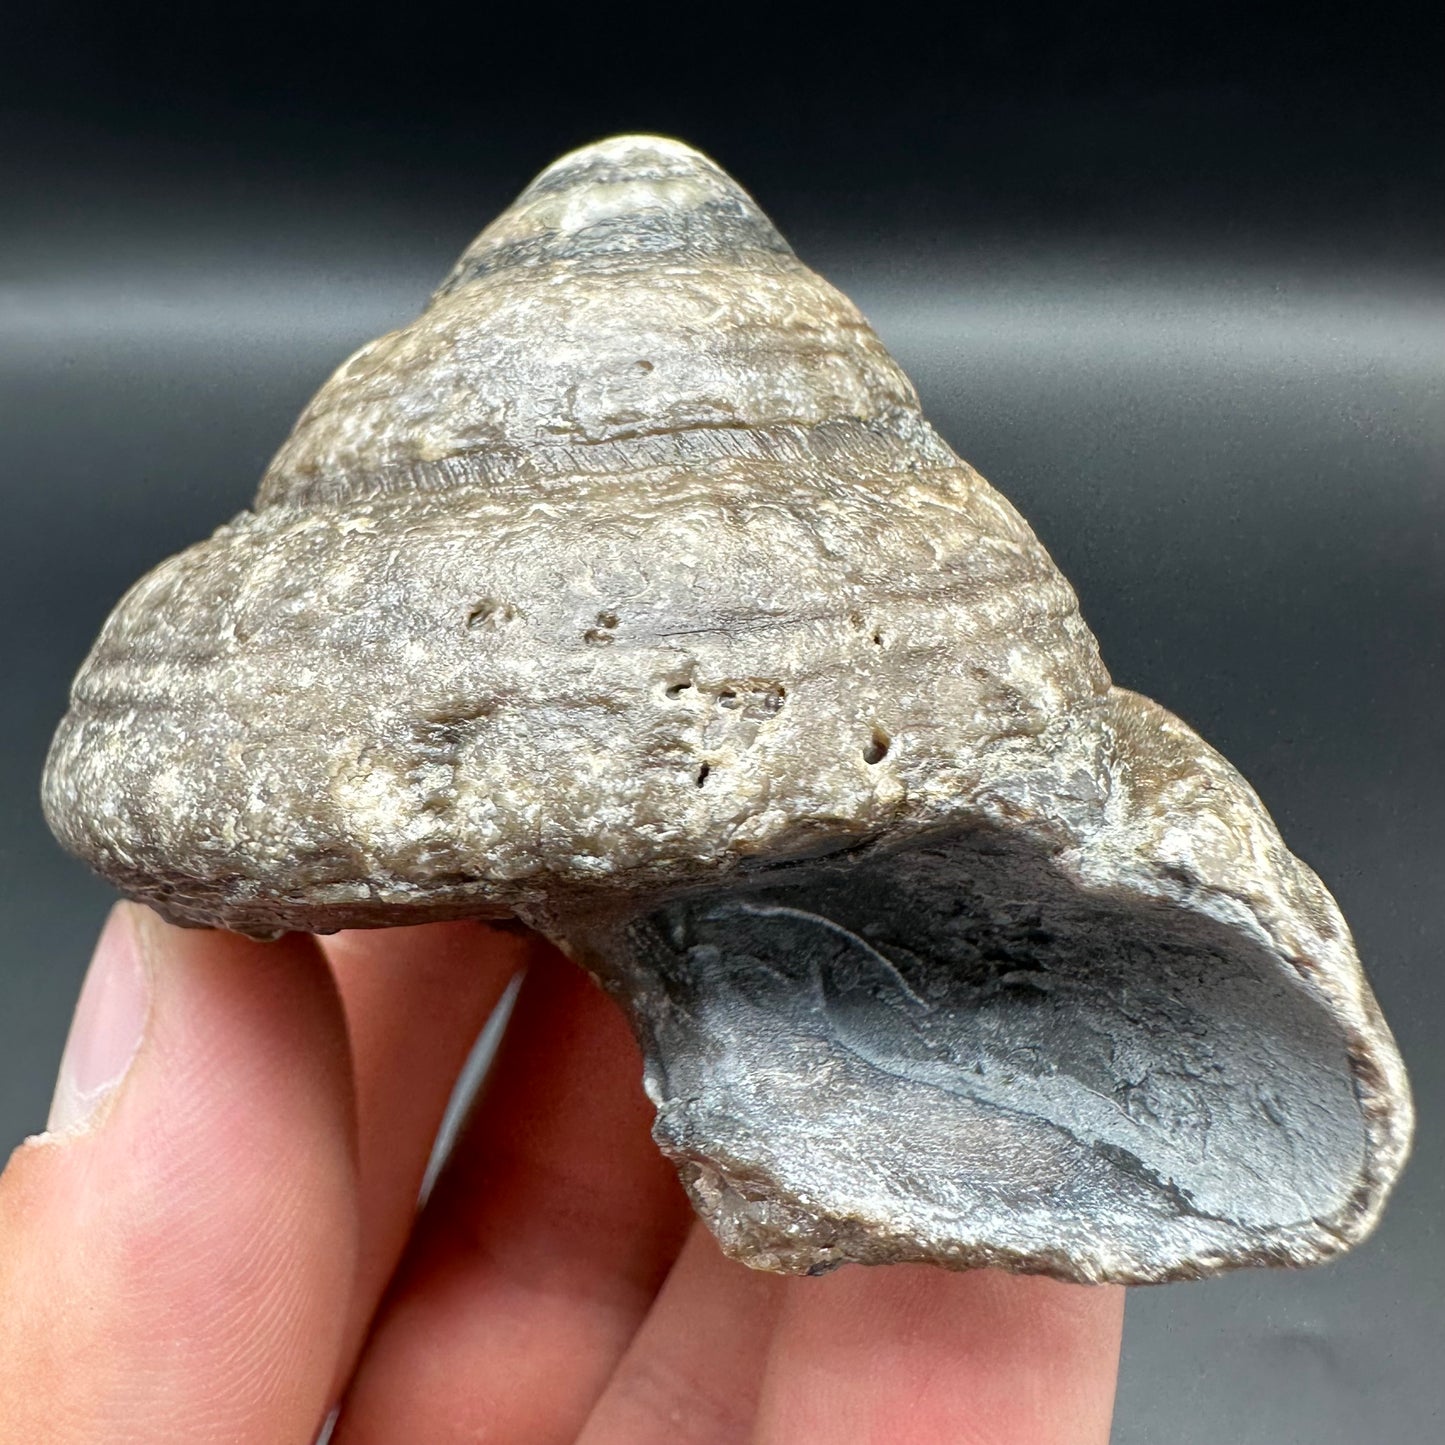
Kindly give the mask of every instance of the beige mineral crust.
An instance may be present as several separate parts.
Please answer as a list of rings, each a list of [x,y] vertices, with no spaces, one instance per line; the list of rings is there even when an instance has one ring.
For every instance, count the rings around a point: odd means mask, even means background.
[[[1157,1281],[1261,1263],[1307,1264],[1338,1253],[1370,1230],[1407,1152],[1412,1112],[1404,1070],[1336,906],[1238,774],[1176,717],[1111,683],[1070,588],[1019,514],[928,427],[911,385],[852,304],[798,260],[749,197],[707,158],[673,140],[622,136],[564,156],[473,243],[416,321],[358,350],[317,394],[265,475],[255,507],[142,579],[116,608],[79,675],[44,778],[46,812],[59,839],[122,890],[179,922],[267,934],[515,915],[561,944],[619,998],[643,1043],[657,1136],[725,1250],[759,1268],[815,1272],[849,1260],[993,1264],[1084,1280]]]

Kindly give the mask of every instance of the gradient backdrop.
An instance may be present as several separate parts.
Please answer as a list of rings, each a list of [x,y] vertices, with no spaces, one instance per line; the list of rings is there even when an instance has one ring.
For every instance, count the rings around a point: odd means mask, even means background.
[[[52,844],[35,803],[38,772],[71,675],[116,596],[142,571],[245,506],[265,462],[314,388],[355,345],[410,318],[471,235],[560,150],[618,129],[662,130],[705,147],[756,193],[802,255],[858,301],[917,382],[933,421],[1028,517],[1076,587],[1117,681],[1160,698],[1223,750],[1258,787],[1289,841],[1339,896],[1412,1070],[1421,1110],[1417,1154],[1377,1237],[1338,1266],[1134,1292],[1115,1435],[1122,1445],[1424,1445],[1445,1435],[1442,1209],[1445,999],[1436,937],[1442,875],[1445,565],[1445,113],[1434,94],[1441,35],[1383,12],[1283,22],[1229,3],[1148,28],[1121,9],[956,20],[947,32],[898,11],[789,29],[763,9],[600,11],[586,22],[409,7],[251,4],[229,21],[113,1],[0,18],[0,536],[0,1152],[41,1126],[70,1008],[109,893]]]

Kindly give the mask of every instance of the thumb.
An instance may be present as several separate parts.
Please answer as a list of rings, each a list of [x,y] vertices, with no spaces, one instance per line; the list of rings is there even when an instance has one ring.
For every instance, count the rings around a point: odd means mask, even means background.
[[[312,940],[293,936],[271,944],[171,927],[140,907],[121,903],[111,914],[85,981],[62,1064],[48,1131],[16,1149],[0,1182],[0,1440],[8,1442],[266,1442],[310,1444],[327,1407],[357,1246],[352,1088],[343,1016],[326,964]]]

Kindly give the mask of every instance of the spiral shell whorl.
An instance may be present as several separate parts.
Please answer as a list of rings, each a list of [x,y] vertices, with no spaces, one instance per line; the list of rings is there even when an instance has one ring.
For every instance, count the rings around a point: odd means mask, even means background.
[[[1019,514],[931,431],[907,379],[853,305],[796,259],[749,197],[709,160],[676,143],[641,136],[589,146],[549,168],[475,241],[418,320],[361,349],[322,387],[264,478],[256,509],[160,568],[121,604],[81,673],[53,755],[49,809],[58,834],[130,890],[153,896],[152,879],[186,859],[163,899],[168,913],[260,931],[514,907],[548,887],[647,886],[826,840],[836,845],[899,824],[922,827],[969,806],[1001,768],[1016,779],[1060,767],[1099,805],[1097,735],[1065,720],[1099,706],[1109,682],[1070,589]],[[144,738],[119,720],[146,717]]]
[[[707,158],[677,142],[626,136],[574,152],[548,169],[470,246],[417,321],[362,348],[341,367],[306,410],[263,481],[258,505],[343,505],[392,491],[539,479],[592,469],[584,454],[611,446],[610,470],[626,472],[657,458],[659,445],[725,429],[723,447],[737,455],[752,438],[834,423],[897,436],[900,455],[926,433],[912,386],[852,304],[799,261],[749,196]],[[654,445],[631,455],[628,445],[650,439]]]

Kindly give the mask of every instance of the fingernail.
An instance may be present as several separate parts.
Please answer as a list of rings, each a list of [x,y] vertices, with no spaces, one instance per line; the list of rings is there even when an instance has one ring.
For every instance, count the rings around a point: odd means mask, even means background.
[[[144,1035],[150,1004],[150,979],[141,951],[129,904],[118,904],[112,911],[99,940],[81,992],[62,1057],[46,1129],[50,1135],[81,1133],[95,1121],[99,1109],[115,1092],[137,1054]]]

